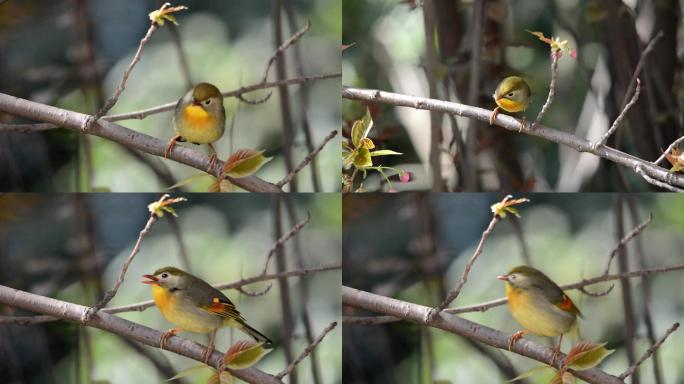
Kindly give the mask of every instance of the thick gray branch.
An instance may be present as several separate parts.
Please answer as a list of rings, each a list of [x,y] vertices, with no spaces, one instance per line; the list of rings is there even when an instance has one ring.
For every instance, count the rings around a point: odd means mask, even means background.
[[[444,312],[440,313],[429,323],[424,322],[426,315],[432,308],[370,293],[345,286],[342,286],[342,303],[346,305],[378,313],[395,316],[413,322],[437,328],[498,348],[506,350],[508,346],[509,335],[499,331]],[[553,353],[551,349],[521,338],[520,340],[513,345],[511,351],[550,365]],[[570,371],[577,377],[589,383],[598,384],[623,384],[623,381],[596,368],[580,371]],[[557,368],[565,356],[561,353],[557,361]]]
[[[87,307],[46,297],[0,285],[0,304],[48,315],[78,323],[89,308]],[[96,312],[85,325],[93,327],[122,336],[149,346],[158,348],[162,333],[154,329],[102,312]],[[201,362],[206,348],[198,343],[179,337],[170,337],[165,345],[165,349]],[[259,383],[282,384],[282,382],[271,375],[254,368],[248,368],[240,370],[229,370],[231,374],[249,383]],[[209,364],[214,367],[219,365],[223,357],[222,353],[215,351],[211,356]]]
[[[89,115],[63,109],[31,101],[0,93],[0,111],[30,119],[45,122],[52,123],[77,132],[84,132],[81,128]],[[167,142],[101,119],[95,123],[85,133],[101,137],[141,151],[152,155],[163,156]],[[195,150],[176,145],[170,154],[168,158],[206,172],[210,157]],[[254,192],[283,192],[280,188],[255,176],[250,176],[242,178],[228,178],[232,183],[246,190]],[[219,160],[211,174],[219,174],[223,166],[223,162]]]
[[[595,149],[591,142],[587,140],[566,132],[547,127],[539,124],[536,128],[524,131],[524,133],[542,138],[574,149],[579,152],[587,152],[629,168],[637,172],[637,169],[648,177],[673,186],[684,187],[684,176],[671,173],[667,170],[652,163],[610,147],[603,146]],[[433,111],[439,111],[488,122],[492,111],[485,109],[458,103],[381,91],[369,89],[362,89],[343,86],[342,91],[342,97],[347,99],[368,101]],[[520,122],[512,117],[500,113],[496,119],[495,124],[508,130],[518,132],[520,127]]]

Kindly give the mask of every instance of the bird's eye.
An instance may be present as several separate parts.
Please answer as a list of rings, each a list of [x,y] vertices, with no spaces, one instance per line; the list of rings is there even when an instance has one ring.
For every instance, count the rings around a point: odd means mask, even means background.
[[[508,97],[512,97],[515,95],[513,94],[515,93],[511,92],[507,94]]]
[[[209,99],[208,99],[203,103],[208,106],[210,104],[211,100]]]
[[[515,280],[517,277],[517,275],[513,274],[512,274],[508,277],[512,280]]]
[[[167,278],[168,276],[168,274],[166,273],[164,273],[160,276],[163,278]]]

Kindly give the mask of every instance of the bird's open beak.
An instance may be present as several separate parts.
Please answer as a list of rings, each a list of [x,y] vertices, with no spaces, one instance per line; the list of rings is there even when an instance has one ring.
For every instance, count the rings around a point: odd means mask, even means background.
[[[496,278],[503,281],[509,281],[509,279],[508,275],[498,275]]]
[[[159,280],[158,278],[153,275],[146,275],[148,274],[142,276],[145,278],[150,280],[144,281],[141,282],[144,284],[157,284]]]

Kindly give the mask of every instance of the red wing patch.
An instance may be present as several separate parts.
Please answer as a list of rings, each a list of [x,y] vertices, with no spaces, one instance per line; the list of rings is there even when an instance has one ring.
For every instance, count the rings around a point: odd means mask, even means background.
[[[577,311],[574,304],[571,300],[567,295],[563,294],[563,298],[561,302],[558,305],[559,308],[569,312],[575,312]]]
[[[240,319],[241,317],[239,313],[233,304],[229,302],[222,301],[218,298],[213,298],[211,303],[208,307],[204,307],[204,309],[212,313],[218,314],[222,317],[227,318],[231,318]]]

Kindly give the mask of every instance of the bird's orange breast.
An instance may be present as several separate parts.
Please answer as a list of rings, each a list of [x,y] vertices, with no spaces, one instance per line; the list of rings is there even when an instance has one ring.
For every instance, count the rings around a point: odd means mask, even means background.
[[[506,111],[511,112],[518,112],[523,111],[527,108],[527,104],[515,101],[505,98],[500,98],[495,100],[496,104]]]
[[[183,112],[183,118],[186,123],[192,126],[197,129],[209,128],[213,128],[216,122],[214,117],[211,115],[201,107],[197,105],[188,105]]]
[[[160,310],[165,316],[170,307],[173,303],[172,302],[174,298],[168,291],[160,286],[155,284],[156,285],[152,285],[152,289],[153,297],[155,304]]]

